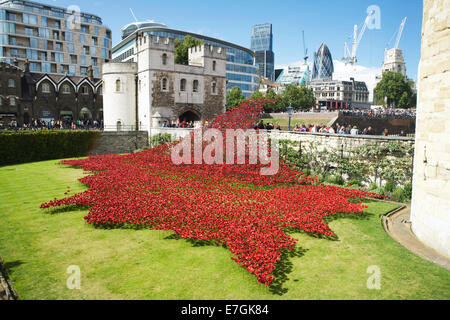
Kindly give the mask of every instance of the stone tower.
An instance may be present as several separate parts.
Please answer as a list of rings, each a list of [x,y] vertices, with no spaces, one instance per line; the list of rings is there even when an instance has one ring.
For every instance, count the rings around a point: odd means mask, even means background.
[[[424,0],[424,14],[422,38],[422,53],[420,67],[418,89],[418,102],[417,129],[413,196],[411,218],[413,231],[418,238],[427,245],[445,256],[450,257],[450,31],[450,0]]]
[[[404,59],[402,50],[393,48],[387,51],[385,56],[385,60],[383,66],[383,73],[388,71],[400,73],[404,75],[406,78],[406,64]]]

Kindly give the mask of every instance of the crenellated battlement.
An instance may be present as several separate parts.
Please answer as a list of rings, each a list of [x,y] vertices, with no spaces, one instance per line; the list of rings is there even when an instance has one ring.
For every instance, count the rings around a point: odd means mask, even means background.
[[[207,44],[202,44],[202,45],[194,47],[189,49],[189,55],[192,55],[192,57],[203,57],[226,60],[226,49],[221,47],[217,47]]]
[[[174,39],[169,37],[160,37],[152,35],[142,35],[141,33],[136,41],[137,43],[137,47],[143,48],[141,47],[156,49],[160,49],[170,51],[174,51]]]

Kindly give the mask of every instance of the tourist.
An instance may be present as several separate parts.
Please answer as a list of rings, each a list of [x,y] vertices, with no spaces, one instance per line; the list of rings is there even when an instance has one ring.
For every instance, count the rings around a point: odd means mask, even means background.
[[[386,137],[390,134],[389,133],[388,129],[385,129],[382,135]]]
[[[296,124],[294,129],[292,130],[295,132],[300,132],[300,129],[298,124]]]
[[[352,130],[350,132],[351,135],[354,136],[359,135],[359,131],[357,126],[354,126]]]
[[[266,126],[265,128],[264,122],[265,121],[261,120],[257,127],[259,130],[265,130]]]

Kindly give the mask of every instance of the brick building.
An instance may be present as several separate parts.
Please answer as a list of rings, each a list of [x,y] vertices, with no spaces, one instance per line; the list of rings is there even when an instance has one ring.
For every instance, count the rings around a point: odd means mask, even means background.
[[[102,120],[103,116],[102,81],[93,77],[92,67],[87,77],[74,77],[34,73],[29,71],[29,62],[25,62],[24,69],[5,62],[0,62],[0,121],[4,127],[13,120],[17,121],[19,125],[28,124],[33,119],[41,119],[45,121],[58,120],[67,120],[71,121],[84,120]]]

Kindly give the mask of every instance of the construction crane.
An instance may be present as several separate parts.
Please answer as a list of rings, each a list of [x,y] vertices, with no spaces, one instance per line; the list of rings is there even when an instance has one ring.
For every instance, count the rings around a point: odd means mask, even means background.
[[[304,54],[304,60],[306,65],[309,58],[308,53],[308,48],[306,46],[305,37],[305,33],[306,32],[302,31],[303,37]]]
[[[368,15],[360,32],[359,37],[358,34],[358,27],[356,24],[354,27],[353,39],[352,48],[352,52],[350,53],[349,47],[347,42],[345,42],[344,57],[342,60],[345,61],[346,65],[348,64],[355,65],[357,62],[357,52],[358,48],[366,30],[371,19],[375,11],[371,11]]]
[[[405,17],[402,22],[398,33],[397,39],[395,45],[394,49],[398,49],[401,38],[404,30],[407,19],[407,17]]]

